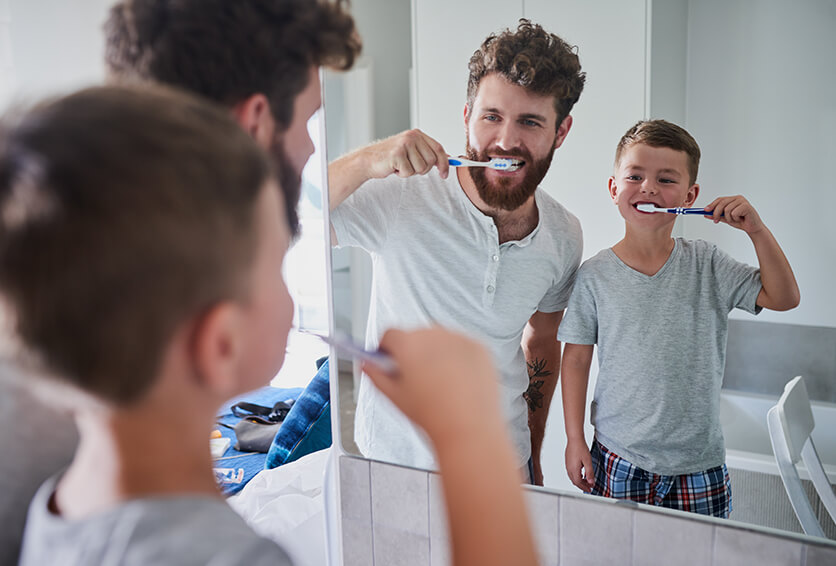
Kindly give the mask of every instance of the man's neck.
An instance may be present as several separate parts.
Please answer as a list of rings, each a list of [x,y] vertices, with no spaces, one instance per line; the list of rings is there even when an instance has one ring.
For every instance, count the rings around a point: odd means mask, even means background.
[[[78,415],[77,419],[81,440],[74,460],[60,481],[53,502],[53,509],[68,519],[82,517],[106,510],[129,500],[158,495],[196,494],[220,497],[214,478],[209,443],[209,436],[214,418],[214,411],[178,411],[176,407],[140,406],[129,410],[86,412]]]
[[[482,200],[473,181],[468,168],[456,168],[459,183],[467,197],[479,211],[493,219],[497,229],[500,243],[522,239],[533,231],[539,220],[539,212],[533,195],[519,207],[513,210],[504,210],[490,206]]]

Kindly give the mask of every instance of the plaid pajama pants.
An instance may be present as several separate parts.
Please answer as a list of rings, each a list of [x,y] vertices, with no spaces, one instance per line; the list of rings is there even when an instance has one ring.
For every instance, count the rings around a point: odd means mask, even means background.
[[[595,484],[590,493],[596,495],[619,499],[627,499],[642,503],[724,518],[728,518],[731,508],[731,488],[726,464],[701,472],[679,475],[660,475],[649,472],[635,466],[604,447],[595,439],[591,448],[592,461],[595,472]]]

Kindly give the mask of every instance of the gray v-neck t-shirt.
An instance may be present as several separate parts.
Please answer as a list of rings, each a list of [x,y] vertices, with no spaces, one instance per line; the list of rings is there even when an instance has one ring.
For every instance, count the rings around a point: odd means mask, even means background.
[[[612,250],[607,248],[588,260],[579,269],[576,284],[557,336],[563,343],[597,344],[599,371],[590,415],[599,443],[644,470],[663,475],[675,475],[698,472],[724,464],[725,450],[719,419],[720,392],[724,371],[729,312],[735,307],[757,315],[756,299],[761,289],[760,269],[738,262],[709,242],[676,238],[670,258],[657,273],[649,277],[627,266]]]
[[[253,565],[290,566],[291,562],[287,554],[274,542],[258,535],[220,497],[188,496],[153,497],[128,501],[113,508],[83,519],[69,520],[50,511],[49,502],[55,490],[59,476],[54,476],[42,485],[30,504],[20,562],[21,566],[39,566],[49,564],[76,565],[153,565],[202,566]]]

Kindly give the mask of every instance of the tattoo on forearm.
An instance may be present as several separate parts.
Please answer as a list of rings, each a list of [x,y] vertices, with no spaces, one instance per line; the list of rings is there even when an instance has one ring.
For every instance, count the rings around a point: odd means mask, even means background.
[[[543,407],[544,394],[540,390],[544,384],[544,378],[554,373],[546,369],[547,360],[535,358],[531,362],[527,362],[528,371],[530,383],[528,389],[522,396],[526,401],[531,412]]]

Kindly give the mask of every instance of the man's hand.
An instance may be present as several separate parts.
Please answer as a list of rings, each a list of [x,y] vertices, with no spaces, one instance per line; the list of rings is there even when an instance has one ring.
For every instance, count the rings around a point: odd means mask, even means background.
[[[428,173],[433,166],[437,167],[442,178],[447,178],[449,171],[448,156],[441,144],[418,129],[405,131],[352,152],[333,161],[329,166],[329,206],[332,211],[338,206],[363,184],[370,179],[383,178],[393,174],[403,177]]]
[[[449,171],[448,156],[441,144],[418,129],[412,129],[395,135],[367,147],[367,163],[369,178],[383,178],[393,174],[403,177],[427,174],[433,166],[437,167],[442,178],[446,178]]]
[[[594,485],[595,481],[591,455],[584,439],[569,439],[567,443],[565,454],[565,461],[567,473],[573,484],[584,492],[589,492]]]

